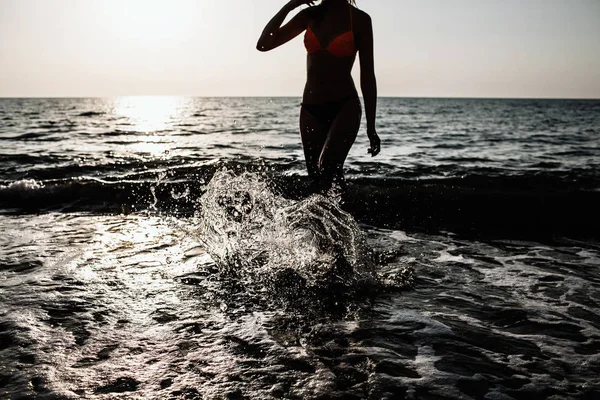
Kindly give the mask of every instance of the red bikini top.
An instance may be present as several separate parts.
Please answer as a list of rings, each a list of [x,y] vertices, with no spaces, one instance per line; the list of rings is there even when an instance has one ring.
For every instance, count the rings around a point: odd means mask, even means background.
[[[338,36],[325,48],[321,46],[320,42],[310,27],[307,28],[304,39],[305,48],[309,54],[312,54],[324,50],[337,57],[345,57],[354,56],[357,52],[354,41],[354,38],[352,22],[352,10],[349,4],[350,18],[350,31],[344,33]]]

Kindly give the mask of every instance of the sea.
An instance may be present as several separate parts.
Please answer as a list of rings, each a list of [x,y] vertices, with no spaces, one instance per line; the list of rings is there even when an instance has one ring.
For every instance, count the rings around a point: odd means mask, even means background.
[[[382,141],[381,155],[370,157],[364,125],[345,163],[346,186],[325,194],[311,193],[298,130],[299,98],[221,98],[123,97],[115,98],[0,99],[0,399],[600,399],[600,100],[379,98],[377,128]]]

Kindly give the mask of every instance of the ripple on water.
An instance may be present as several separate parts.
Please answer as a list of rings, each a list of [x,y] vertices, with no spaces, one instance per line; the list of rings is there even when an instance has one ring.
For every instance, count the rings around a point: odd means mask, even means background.
[[[216,398],[245,396],[251,398],[504,398],[595,398],[599,395],[600,337],[597,281],[587,279],[598,266],[585,261],[598,259],[597,249],[580,243],[551,247],[534,243],[478,242],[451,236],[435,236],[363,227],[362,236],[374,255],[370,271],[388,273],[412,266],[416,276],[414,290],[399,292],[375,286],[343,296],[306,297],[307,301],[277,303],[277,292],[266,292],[261,279],[243,279],[214,263],[197,241],[198,219],[166,218],[148,214],[128,215],[43,214],[0,217],[0,266],[0,331],[0,397],[125,398]],[[31,268],[15,268],[21,262]]]

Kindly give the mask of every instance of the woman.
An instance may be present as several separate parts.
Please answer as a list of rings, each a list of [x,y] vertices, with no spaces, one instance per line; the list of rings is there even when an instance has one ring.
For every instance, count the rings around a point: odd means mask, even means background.
[[[257,50],[269,51],[289,41],[305,31],[304,43],[308,53],[307,64],[307,78],[300,115],[300,132],[309,176],[320,190],[327,191],[335,180],[342,184],[344,162],[356,138],[360,126],[361,106],[351,73],[357,52],[360,56],[361,85],[365,106],[367,122],[367,132],[370,142],[369,153],[376,157],[380,150],[380,140],[375,129],[377,90],[374,71],[372,23],[369,15],[352,6],[353,0],[323,0],[319,6],[313,6],[314,0],[290,0],[267,24],[257,44]],[[299,12],[286,25],[281,26],[289,13],[304,4],[312,6]]]

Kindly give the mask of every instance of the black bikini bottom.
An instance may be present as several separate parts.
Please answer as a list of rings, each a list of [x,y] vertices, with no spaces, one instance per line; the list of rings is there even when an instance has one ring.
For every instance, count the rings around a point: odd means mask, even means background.
[[[339,100],[317,104],[310,104],[302,103],[302,108],[310,114],[321,124],[325,125],[329,125],[333,122],[337,115],[341,110],[344,105],[349,101],[354,99],[358,99],[358,96],[356,94],[352,94],[345,97]]]

